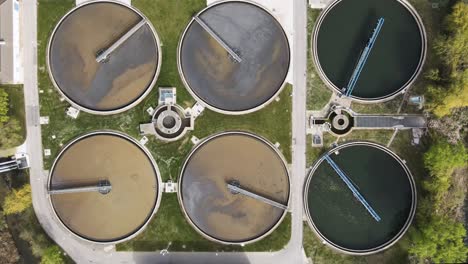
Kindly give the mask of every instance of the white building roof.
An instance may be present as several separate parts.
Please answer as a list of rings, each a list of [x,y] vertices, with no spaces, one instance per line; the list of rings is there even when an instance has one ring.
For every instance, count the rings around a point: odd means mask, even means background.
[[[20,18],[19,14],[20,10],[20,3],[16,0],[0,0],[0,75],[0,83],[11,83],[15,84],[23,82],[23,77],[22,58],[20,40]]]

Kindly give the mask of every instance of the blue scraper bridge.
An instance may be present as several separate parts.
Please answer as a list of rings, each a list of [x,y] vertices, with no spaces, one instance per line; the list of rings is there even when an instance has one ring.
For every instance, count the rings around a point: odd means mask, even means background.
[[[330,157],[329,155],[325,155],[325,159],[328,163],[335,171],[351,191],[356,198],[366,209],[373,218],[378,222],[380,222],[381,218],[380,217],[359,192],[346,175]]]
[[[370,53],[378,36],[384,23],[384,18],[382,17],[378,19],[377,26],[375,27],[371,37],[370,38],[366,46],[362,52],[357,64],[352,74],[347,86],[343,89],[345,96],[349,97],[353,91],[361,73],[366,63]]]

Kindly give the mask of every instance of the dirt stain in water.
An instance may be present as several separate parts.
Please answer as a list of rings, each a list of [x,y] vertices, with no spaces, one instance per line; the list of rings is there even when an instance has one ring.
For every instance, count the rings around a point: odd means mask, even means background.
[[[101,111],[109,111],[124,107],[138,99],[149,87],[157,70],[158,60],[158,54],[157,43],[148,24],[141,28],[110,55],[109,60],[105,63],[96,63],[96,54],[109,46],[141,20],[141,16],[132,10],[119,4],[109,3],[93,3],[80,8],[74,11],[61,23],[54,36],[51,44],[50,63],[52,73],[59,87],[72,101],[89,109]]]
[[[283,204],[287,204],[289,195],[289,180],[286,167],[279,155],[268,145],[254,137],[242,134],[228,134],[213,138],[197,149],[189,159],[182,175],[181,193],[184,207],[193,223],[204,233],[219,240],[234,242],[244,242],[258,237],[269,231],[280,219],[283,214],[283,210],[277,208],[240,194],[232,194],[227,188],[226,183],[232,180],[237,180],[243,188],[276,201]]]

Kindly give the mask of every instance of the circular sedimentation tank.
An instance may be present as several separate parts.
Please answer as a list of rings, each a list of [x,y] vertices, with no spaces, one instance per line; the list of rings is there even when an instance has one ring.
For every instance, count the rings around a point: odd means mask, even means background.
[[[312,44],[315,64],[320,76],[327,86],[340,93],[345,93],[342,89],[346,87],[371,36],[379,18],[384,18],[384,23],[376,39],[350,97],[355,100],[363,102],[373,102],[389,100],[408,87],[413,83],[421,71],[426,55],[426,33],[421,19],[413,7],[405,1],[395,0],[334,0],[318,17],[312,37]]]
[[[386,249],[398,241],[408,229],[413,219],[416,207],[416,189],[411,173],[403,161],[395,154],[386,148],[375,143],[363,142],[350,142],[342,145],[331,150],[322,156],[314,165],[306,181],[304,192],[304,203],[309,225],[324,242],[333,248],[345,253],[361,255],[370,254]],[[353,193],[332,167],[326,159],[327,155],[334,162],[345,175],[349,181],[381,219],[377,221]]]
[[[67,13],[60,21],[52,33],[47,51],[47,63],[50,77],[55,86],[66,100],[80,110],[95,114],[113,114],[122,112],[129,109],[137,104],[150,92],[156,81],[160,70],[161,57],[160,42],[157,34],[153,27],[141,12],[130,6],[114,1],[91,1],[76,7]],[[105,53],[109,50],[109,56],[102,60],[98,60],[99,56]]]
[[[158,168],[149,152],[135,140],[121,133],[105,131],[91,133],[78,137],[64,147],[57,157],[52,167],[48,184],[51,204],[57,216],[66,228],[79,237],[88,241],[99,243],[117,243],[131,238],[138,234],[144,228],[159,206],[161,196],[159,185],[161,181]],[[101,185],[103,182],[109,184],[112,189],[104,191],[97,191],[58,193],[53,192]]]
[[[228,189],[227,184],[233,184],[251,192],[281,204],[287,207],[289,202],[290,192],[290,183],[288,171],[283,158],[276,148],[264,139],[252,134],[238,131],[234,132],[226,132],[209,137],[194,148],[186,160],[182,170],[179,182],[179,201],[187,219],[198,232],[208,239],[225,244],[244,244],[254,242],[261,239],[271,233],[280,223],[286,214],[286,210],[280,208],[237,192]]]
[[[240,1],[222,1],[209,6],[198,13],[188,25],[179,43],[178,52],[178,62],[179,72],[186,87],[196,99],[212,110],[226,114],[243,114],[255,111],[272,101],[280,92],[285,83],[290,63],[290,51],[288,39],[282,27],[269,11],[252,2]],[[235,55],[227,51],[209,32],[213,33],[227,45]],[[236,60],[235,54],[242,60]]]

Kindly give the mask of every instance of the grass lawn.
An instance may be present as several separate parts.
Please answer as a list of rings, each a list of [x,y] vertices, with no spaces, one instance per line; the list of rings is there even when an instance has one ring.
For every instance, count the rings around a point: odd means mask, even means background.
[[[400,106],[403,100],[403,95],[400,95],[396,97],[396,98],[386,102],[380,103],[366,104],[362,104],[354,102],[353,101],[351,107],[353,111],[354,111],[361,114],[393,114],[397,113],[398,109]]]
[[[407,263],[407,258],[408,256],[406,248],[408,243],[405,236],[395,245],[386,251],[368,256],[354,256],[342,254],[329,248],[328,246],[322,244],[321,242],[313,232],[306,222],[304,224],[304,235],[303,246],[307,256],[312,258],[314,264],[326,264],[330,263],[337,264],[372,264],[376,263],[383,264]]]
[[[9,107],[8,114],[11,120],[17,120],[21,128],[20,131],[20,136],[12,142],[10,147],[20,146],[24,141],[26,137],[25,113],[24,96],[23,89],[23,85],[7,85],[1,84],[0,88],[4,89],[9,96]],[[8,136],[6,135],[0,135],[1,136]]]
[[[61,1],[40,0],[38,8],[39,25],[38,32],[38,58],[39,68],[38,72],[39,88],[45,92],[40,96],[41,116],[49,116],[50,124],[42,126],[43,147],[51,149],[51,156],[44,158],[45,168],[49,168],[63,145],[80,135],[92,131],[106,129],[121,131],[138,139],[140,138],[138,128],[139,124],[151,120],[145,109],[157,106],[158,86],[172,86],[177,88],[178,103],[185,107],[190,106],[195,102],[183,86],[178,73],[176,60],[177,46],[181,34],[192,16],[207,5],[205,0],[133,0],[132,4],[143,12],[153,24],[162,42],[163,61],[161,71],[155,88],[139,105],[124,113],[111,116],[96,116],[81,112],[77,120],[69,119],[65,113],[69,103],[61,102],[59,95],[53,86],[48,76],[45,57],[48,38],[59,19],[75,4],[73,0]],[[203,138],[217,132],[229,130],[241,130],[254,132],[274,143],[279,142],[281,150],[287,161],[291,162],[291,101],[292,85],[287,85],[279,97],[280,101],[274,101],[262,110],[242,116],[229,116],[216,113],[207,109],[195,122],[195,129],[177,142],[164,143],[150,136],[146,146],[151,152],[159,167],[163,181],[172,180],[177,181],[182,164],[193,146],[190,140],[192,136]],[[257,243],[244,247],[225,247],[210,242],[196,233],[183,217],[175,194],[163,194],[161,207],[144,232],[136,238],[126,243],[117,246],[118,250],[134,250],[139,251],[164,249],[172,241],[170,250],[239,251],[278,250],[288,243],[290,235],[290,217],[286,218],[278,229],[267,238]],[[52,139],[53,134],[56,138]]]
[[[307,40],[308,44],[307,46],[308,48],[307,55],[308,53],[307,64],[307,110],[319,110],[323,108],[328,102],[332,94],[331,90],[328,88],[326,86],[320,78],[318,74],[314,65],[312,55],[311,38],[315,22],[321,10],[317,9],[312,9],[308,7],[308,15],[307,28],[308,36]]]

